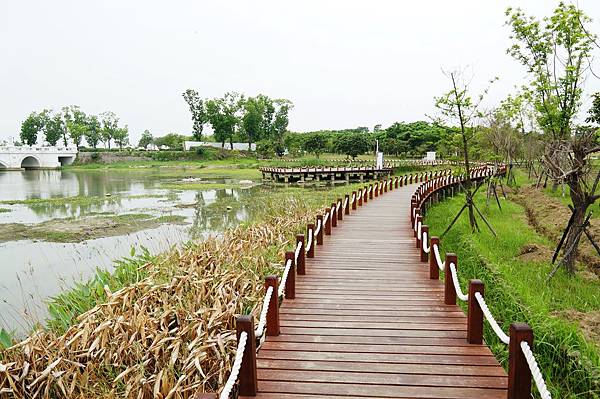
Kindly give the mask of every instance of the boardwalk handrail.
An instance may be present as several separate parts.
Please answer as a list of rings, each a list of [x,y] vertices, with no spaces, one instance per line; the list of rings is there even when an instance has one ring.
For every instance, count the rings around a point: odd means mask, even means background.
[[[414,181],[427,181],[431,179],[450,175],[451,170],[442,170],[433,172],[422,172],[387,178],[370,184],[357,191],[352,191],[352,197],[346,193],[344,202],[339,197],[326,212],[317,212],[316,225],[310,222],[307,226],[308,239],[305,245],[304,240],[304,235],[298,235],[295,250],[286,252],[285,266],[279,288],[277,276],[270,276],[266,278],[265,284],[266,288],[257,329],[251,328],[247,334],[245,330],[238,334],[238,343],[235,360],[228,379],[219,396],[220,399],[228,399],[238,378],[240,383],[239,394],[245,396],[255,396],[257,391],[256,362],[256,353],[267,335],[279,335],[279,315],[278,306],[286,299],[294,299],[295,292],[289,293],[288,289],[295,290],[295,283],[290,285],[288,281],[295,281],[295,273],[304,274],[304,256],[314,257],[315,245],[323,242],[317,238],[325,232],[326,236],[332,233],[330,227],[336,227],[338,221],[343,220],[343,216],[372,199],[373,194],[377,196]],[[253,339],[259,343],[255,351],[248,353],[247,344],[242,345],[242,337],[247,340]],[[241,316],[236,319],[236,328],[240,330],[240,319],[244,318],[244,326],[247,326],[247,316]],[[198,397],[214,398],[217,394],[199,394]],[[277,297],[272,296],[277,289]],[[247,370],[244,369],[244,364],[248,365]]]
[[[456,298],[468,303],[467,336],[468,343],[481,344],[483,339],[483,316],[487,320],[493,331],[502,342],[509,346],[509,366],[508,399],[522,399],[529,398],[531,394],[531,378],[534,381],[542,399],[551,399],[551,395],[546,385],[532,350],[533,332],[528,325],[521,323],[511,323],[509,335],[504,332],[495,319],[484,299],[484,284],[479,280],[470,280],[468,295],[463,293],[458,280],[457,259],[456,255],[447,252],[445,262],[440,255],[440,239],[436,237],[429,238],[429,226],[423,224],[423,213],[431,203],[446,195],[449,189],[454,194],[455,187],[460,190],[465,179],[465,175],[434,178],[420,185],[415,192],[411,201],[411,224],[413,228],[417,246],[420,250],[422,263],[429,261],[430,271],[430,278],[435,279],[439,278],[439,270],[446,271],[445,286],[445,304],[456,304]],[[488,165],[474,168],[470,175],[472,181],[479,182],[493,175],[506,173],[506,166],[494,167]]]

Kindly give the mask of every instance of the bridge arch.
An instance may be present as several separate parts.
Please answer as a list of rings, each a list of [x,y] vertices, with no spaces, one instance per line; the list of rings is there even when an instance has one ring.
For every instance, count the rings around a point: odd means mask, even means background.
[[[37,157],[33,156],[27,156],[22,159],[20,163],[20,167],[26,169],[35,169],[40,168],[41,164],[39,159]]]
[[[8,169],[8,166],[1,161],[0,162],[0,170],[7,169]]]

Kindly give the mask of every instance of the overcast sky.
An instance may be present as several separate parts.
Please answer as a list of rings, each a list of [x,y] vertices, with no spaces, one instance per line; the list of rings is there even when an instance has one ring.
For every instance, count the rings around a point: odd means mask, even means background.
[[[0,2],[0,139],[18,136],[21,122],[31,111],[77,104],[88,114],[113,110],[128,127],[135,143],[144,129],[148,129],[156,136],[171,132],[190,133],[190,117],[181,93],[188,88],[197,89],[202,97],[220,96],[228,90],[253,95],[260,93],[290,99],[296,105],[290,116],[290,130],[297,131],[391,124],[395,121],[421,120],[433,113],[433,97],[447,90],[449,83],[442,71],[468,66],[475,88],[496,75],[501,79],[490,91],[489,103],[500,100],[525,80],[524,69],[504,53],[509,43],[504,11],[509,6],[520,6],[536,16],[549,15],[557,2],[547,0],[507,1],[503,0],[371,1],[288,1],[141,1],[22,0]],[[579,0],[579,6],[594,19],[593,30],[600,34],[600,0]],[[587,83],[588,92],[600,90],[600,81],[591,77]],[[595,68],[600,71],[599,56]]]

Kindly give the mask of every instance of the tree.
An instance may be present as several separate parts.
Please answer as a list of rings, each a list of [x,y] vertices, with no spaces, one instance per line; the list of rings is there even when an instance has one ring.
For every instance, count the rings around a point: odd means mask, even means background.
[[[245,133],[248,144],[248,149],[251,150],[251,144],[259,140],[261,136],[264,136],[262,129],[264,128],[264,117],[266,106],[265,98],[269,98],[265,96],[259,96],[255,97],[249,97],[242,102],[243,115],[241,120],[243,129]]]
[[[174,133],[170,133],[162,137],[158,137],[153,140],[155,145],[159,147],[163,146],[163,145],[168,147],[173,150],[179,150],[183,149],[183,142],[188,139],[188,137]]]
[[[104,142],[106,147],[109,149],[111,148],[111,142],[115,134],[117,127],[118,129],[118,124],[119,120],[115,114],[110,111],[108,111],[101,114],[102,129],[101,130],[101,137]]]
[[[183,97],[189,107],[190,111],[192,115],[193,127],[193,139],[197,141],[202,141],[202,136],[204,124],[208,122],[207,114],[204,102],[199,96],[198,92],[192,89],[188,89],[183,93]]]
[[[82,139],[85,135],[87,130],[87,118],[85,113],[81,111],[79,106],[72,105],[72,106],[63,108],[63,112],[65,112],[65,120],[64,122],[66,129],[63,129],[64,132],[68,132],[68,134],[72,141],[76,146],[80,146]],[[66,136],[67,135],[63,134],[63,140],[66,147]]]
[[[472,231],[479,230],[475,216],[474,210],[476,210],[495,236],[495,233],[485,219],[474,203],[473,198],[476,190],[472,190],[470,175],[469,142],[474,136],[477,126],[475,122],[479,118],[483,117],[483,113],[479,109],[481,102],[488,91],[489,87],[485,89],[483,93],[479,95],[477,101],[473,101],[469,93],[468,85],[461,80],[459,72],[452,72],[448,74],[452,85],[451,90],[439,97],[435,97],[435,106],[441,113],[442,117],[453,123],[458,123],[460,128],[460,135],[464,160],[465,174],[465,192],[466,202],[454,220],[447,228],[443,235],[452,227],[455,222],[465,209],[468,209],[468,214],[470,226]],[[490,81],[491,85],[497,78]]]
[[[37,144],[38,134],[43,130],[45,122],[44,111],[40,114],[33,112],[22,122],[20,136],[21,141],[26,144],[31,146]]]
[[[88,145],[96,149],[99,142],[101,138],[101,124],[97,116],[91,115],[86,118],[86,127],[85,138]]]
[[[119,128],[119,127],[115,129],[113,134],[113,138],[115,142],[119,147],[122,151],[123,146],[127,145],[129,142],[128,131],[128,127],[126,124],[125,127]]]
[[[61,137],[63,133],[64,127],[63,115],[60,113],[56,113],[53,118],[49,118],[45,124],[44,129],[45,139],[51,146],[55,146],[58,141]]]
[[[343,135],[338,137],[335,143],[336,152],[344,154],[353,158],[368,151],[371,147],[369,142],[364,134],[358,133],[347,135]]]
[[[574,120],[580,108],[584,82],[590,66],[592,47],[596,36],[590,34],[585,25],[592,21],[574,5],[560,2],[551,17],[545,18],[541,22],[532,17],[526,16],[522,10],[509,8],[506,12],[507,25],[511,27],[513,43],[507,52],[525,67],[531,78],[530,85],[531,100],[536,114],[536,120],[546,138],[547,142],[543,157],[546,173],[552,178],[555,188],[560,182],[568,185],[573,208],[571,220],[564,241],[565,255],[562,262],[569,274],[574,274],[580,232],[588,207],[599,198],[595,193],[596,185],[590,186],[586,181],[590,171],[589,155],[600,150],[589,129],[576,128]]]
[[[153,137],[149,130],[144,130],[138,144],[138,147],[145,148],[154,141]]]
[[[271,138],[277,155],[282,156],[285,150],[284,142],[285,136],[289,122],[289,112],[293,107],[293,103],[286,99],[278,99],[274,101],[276,109],[271,131]]]
[[[214,138],[224,146],[226,141],[230,141],[231,149],[233,149],[233,138],[240,121],[240,95],[235,92],[228,92],[221,98],[210,99],[206,103],[206,111],[208,120],[212,127],[214,132]]]
[[[316,157],[319,158],[320,154],[324,152],[327,141],[325,136],[320,133],[311,133],[306,139],[303,144],[303,149],[307,152],[315,154]]]

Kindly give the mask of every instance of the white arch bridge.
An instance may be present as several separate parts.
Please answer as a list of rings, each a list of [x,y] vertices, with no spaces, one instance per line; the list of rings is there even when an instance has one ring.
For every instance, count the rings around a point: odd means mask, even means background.
[[[76,147],[68,147],[64,148],[54,147],[14,146],[0,146],[0,170],[44,169],[50,169],[59,168],[64,165],[68,165],[74,162],[78,151]]]

